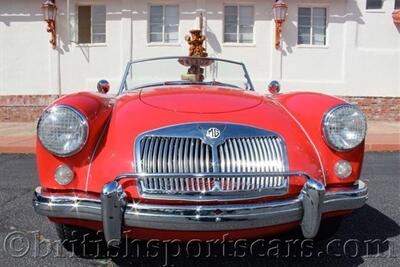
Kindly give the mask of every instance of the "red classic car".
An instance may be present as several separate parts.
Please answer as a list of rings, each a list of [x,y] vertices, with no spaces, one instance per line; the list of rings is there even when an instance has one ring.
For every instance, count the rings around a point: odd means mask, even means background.
[[[271,82],[268,94],[256,93],[244,64],[233,61],[214,58],[186,57],[165,57],[130,62],[127,66],[118,92],[112,93],[106,81],[99,82],[99,92],[84,92],[68,95],[58,99],[43,112],[37,125],[37,161],[40,186],[35,189],[33,204],[37,213],[46,216],[54,223],[62,240],[71,240],[71,232],[78,229],[81,235],[91,230],[100,230],[109,244],[116,245],[125,236],[143,239],[158,238],[162,240],[171,238],[185,240],[194,238],[204,240],[227,236],[232,239],[257,237],[280,233],[300,226],[304,237],[328,236],[335,232],[342,216],[364,205],[367,198],[367,185],[359,179],[364,153],[364,141],[367,127],[365,115],[355,106],[335,97],[309,92],[279,93],[279,83]]]

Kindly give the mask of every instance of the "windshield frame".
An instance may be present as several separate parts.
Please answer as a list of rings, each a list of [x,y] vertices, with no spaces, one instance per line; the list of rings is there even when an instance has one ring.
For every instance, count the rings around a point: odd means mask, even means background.
[[[133,89],[128,89],[127,82],[127,78],[131,70],[133,70],[133,65],[139,63],[144,62],[161,60],[193,58],[189,56],[169,56],[165,57],[160,57],[148,58],[136,60],[132,60],[127,63],[117,95],[120,95],[129,90],[133,90],[150,86],[151,85],[145,85],[137,87]],[[246,90],[255,91],[254,87],[246,67],[244,63],[236,61],[218,58],[212,57],[207,57],[206,59],[229,63],[238,65],[242,67],[244,73],[244,77],[246,78],[250,88],[249,89],[241,88],[239,89]],[[168,85],[168,80],[164,83],[157,83],[154,85]],[[208,85],[211,83],[205,82],[200,84]],[[231,85],[226,85],[229,86]]]

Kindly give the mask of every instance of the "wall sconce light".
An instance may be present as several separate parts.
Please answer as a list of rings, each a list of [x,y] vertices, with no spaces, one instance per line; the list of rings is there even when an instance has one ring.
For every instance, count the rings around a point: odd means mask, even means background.
[[[280,42],[281,36],[282,26],[285,21],[287,12],[288,6],[286,3],[281,0],[277,0],[274,4],[272,10],[275,23],[275,48],[278,49],[280,48]]]
[[[57,8],[55,4],[55,0],[45,0],[42,4],[42,6],[44,21],[47,22],[47,31],[51,34],[50,45],[51,43],[53,49],[57,48],[56,47],[56,18]]]
[[[394,10],[392,14],[392,16],[394,23],[400,26],[400,9],[396,9],[398,10]]]

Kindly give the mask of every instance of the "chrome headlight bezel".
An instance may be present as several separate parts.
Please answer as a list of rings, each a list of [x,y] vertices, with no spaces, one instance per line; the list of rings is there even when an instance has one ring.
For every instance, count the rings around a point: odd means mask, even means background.
[[[70,106],[60,104],[62,105],[56,105],[44,111],[39,120],[37,126],[37,133],[38,139],[45,149],[51,153],[59,157],[68,157],[76,154],[81,151],[87,142],[89,134],[89,127],[87,118],[78,110]],[[79,144],[68,152],[64,152],[58,151],[45,144],[48,143],[42,138],[40,128],[44,119],[45,119],[50,113],[60,111],[58,110],[63,109],[67,112],[72,112],[76,117],[79,123],[79,126],[83,128],[83,138]]]
[[[341,152],[345,152],[350,151],[354,149],[360,145],[365,139],[367,131],[367,119],[365,115],[357,106],[351,104],[345,103],[347,104],[340,104],[331,108],[326,112],[325,113],[322,120],[322,127],[321,125],[323,138],[326,144],[331,148],[337,151]],[[361,135],[362,138],[361,138],[354,144],[350,147],[347,147],[339,146],[332,141],[332,138],[330,138],[331,133],[330,133],[328,128],[329,126],[329,120],[333,115],[336,112],[345,108],[349,108],[353,109],[361,115],[361,119],[363,124],[363,128],[364,130]]]

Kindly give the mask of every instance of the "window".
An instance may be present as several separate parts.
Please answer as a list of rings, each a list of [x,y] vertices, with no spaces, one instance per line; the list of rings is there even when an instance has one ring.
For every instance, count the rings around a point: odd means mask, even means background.
[[[398,9],[400,9],[400,0],[396,0],[395,3],[395,7],[393,8],[397,10]]]
[[[327,25],[326,21],[327,13],[327,8],[305,8],[303,7],[298,9],[298,44],[301,45],[303,44],[308,45],[326,45],[326,33]]]
[[[179,10],[177,5],[156,5],[150,7],[150,14],[149,37],[149,42],[170,43],[177,43],[179,34]]]
[[[366,5],[366,9],[382,9],[383,4],[383,0],[367,0]]]
[[[92,6],[78,6],[78,43],[106,43],[106,5],[94,5]]]
[[[225,6],[224,13],[224,34],[223,41],[227,43],[253,43],[253,38],[254,16],[254,10],[253,6],[245,6],[237,5],[231,6]]]

